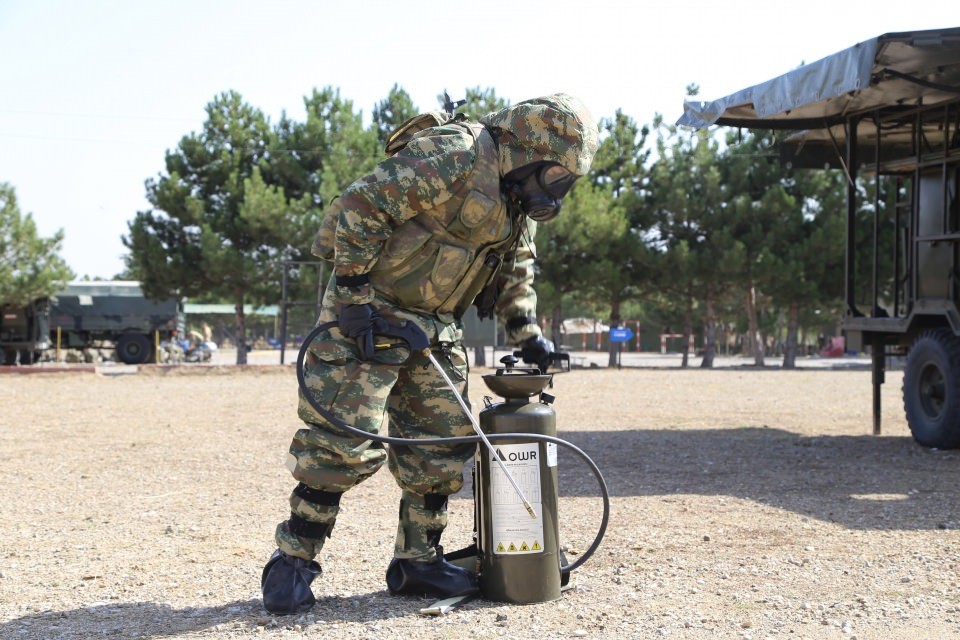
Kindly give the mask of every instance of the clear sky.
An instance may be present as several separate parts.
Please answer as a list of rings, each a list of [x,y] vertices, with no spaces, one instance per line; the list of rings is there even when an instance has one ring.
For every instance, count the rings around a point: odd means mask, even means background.
[[[468,87],[493,87],[499,96],[514,101],[561,91],[581,97],[597,118],[612,117],[618,108],[643,125],[659,113],[671,124],[681,115],[686,85],[700,84],[702,98],[713,100],[886,32],[958,26],[955,0],[892,1],[818,0],[553,1],[489,0],[479,2],[392,0],[234,0],[0,0],[0,181],[14,185],[22,213],[32,214],[42,236],[64,229],[63,257],[78,275],[108,278],[123,270],[121,237],[137,211],[148,209],[143,182],[164,172],[164,153],[204,123],[204,107],[221,91],[235,90],[275,122],[282,113],[303,120],[303,97],[316,88],[335,87],[369,118],[372,107],[398,83],[422,110],[436,109],[436,96],[446,88],[455,99]]]

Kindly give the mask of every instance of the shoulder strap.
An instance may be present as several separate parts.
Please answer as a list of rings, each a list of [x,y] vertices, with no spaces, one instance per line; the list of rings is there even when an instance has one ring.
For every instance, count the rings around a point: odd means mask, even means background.
[[[419,114],[408,119],[390,133],[385,144],[385,152],[388,157],[394,155],[406,146],[414,136],[424,130],[454,122],[461,122],[466,119],[462,114],[452,115],[445,112],[436,111]]]

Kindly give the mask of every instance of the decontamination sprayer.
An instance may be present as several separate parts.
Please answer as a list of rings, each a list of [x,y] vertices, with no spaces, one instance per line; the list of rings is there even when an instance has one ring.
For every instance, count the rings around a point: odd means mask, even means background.
[[[379,318],[375,327],[376,345],[409,350],[403,365],[417,352],[429,359],[455,395],[474,428],[476,436],[408,439],[372,434],[345,423],[316,402],[306,385],[303,363],[312,341],[321,333],[338,325],[334,322],[320,324],[307,335],[298,354],[296,370],[301,393],[315,411],[339,428],[352,434],[389,445],[427,445],[476,443],[478,447],[474,460],[475,543],[468,548],[444,555],[447,560],[479,572],[480,595],[489,600],[526,604],[557,600],[572,571],[582,565],[597,550],[609,520],[609,497],[600,469],[579,447],[557,437],[555,412],[552,407],[553,396],[545,391],[553,377],[540,369],[517,367],[517,353],[500,360],[505,366],[482,378],[489,389],[504,400],[496,404],[488,397],[478,420],[430,350],[428,337],[412,322],[392,326]],[[595,539],[574,563],[567,564],[559,543],[558,490],[558,446],[572,451],[588,465],[598,482],[603,502],[603,513]],[[390,364],[398,364],[396,357],[391,357]]]

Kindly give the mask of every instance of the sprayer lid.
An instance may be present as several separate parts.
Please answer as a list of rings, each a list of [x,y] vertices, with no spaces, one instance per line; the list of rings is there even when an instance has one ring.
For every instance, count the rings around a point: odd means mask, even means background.
[[[515,368],[518,360],[513,354],[500,359],[506,367],[497,369],[495,374],[489,374],[482,376],[485,383],[491,391],[504,398],[528,398],[543,391],[552,380],[552,375],[541,374],[539,368]]]

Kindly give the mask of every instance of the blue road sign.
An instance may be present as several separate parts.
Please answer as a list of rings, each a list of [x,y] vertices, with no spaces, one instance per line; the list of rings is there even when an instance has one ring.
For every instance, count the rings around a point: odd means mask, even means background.
[[[625,328],[611,328],[609,338],[611,342],[626,342],[632,339],[634,335],[631,329],[623,327]]]

